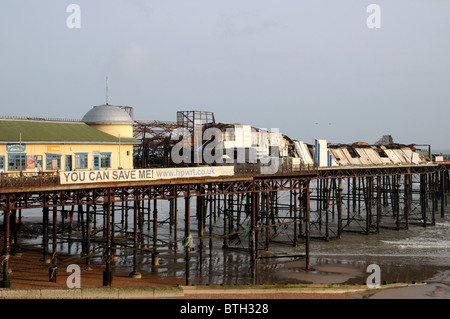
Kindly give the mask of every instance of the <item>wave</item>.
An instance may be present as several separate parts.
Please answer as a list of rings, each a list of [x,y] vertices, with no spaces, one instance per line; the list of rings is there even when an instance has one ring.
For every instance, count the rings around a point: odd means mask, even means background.
[[[368,253],[363,252],[359,253],[310,253],[310,257],[328,257],[333,256],[354,257],[387,257],[413,257],[417,259],[418,255],[413,253],[411,254],[400,254],[394,253],[390,254],[386,253]],[[446,256],[441,254],[427,254],[426,257],[429,258],[429,257],[434,258],[432,257],[439,258],[450,258],[450,256]]]
[[[399,248],[425,249],[446,249],[450,248],[450,241],[434,240],[429,240],[425,242],[424,241],[416,240],[406,240],[390,241],[382,240],[383,244],[391,245],[395,246]]]

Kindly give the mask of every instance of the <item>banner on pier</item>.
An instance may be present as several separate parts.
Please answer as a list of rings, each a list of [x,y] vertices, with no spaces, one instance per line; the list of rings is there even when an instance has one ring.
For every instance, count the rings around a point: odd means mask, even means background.
[[[150,169],[136,169],[114,170],[75,171],[60,172],[60,184],[67,184],[98,183],[105,182],[124,182],[143,181],[162,180],[184,178],[200,178],[209,177],[230,176],[234,175],[234,166],[217,166],[215,167],[200,167],[178,168]]]

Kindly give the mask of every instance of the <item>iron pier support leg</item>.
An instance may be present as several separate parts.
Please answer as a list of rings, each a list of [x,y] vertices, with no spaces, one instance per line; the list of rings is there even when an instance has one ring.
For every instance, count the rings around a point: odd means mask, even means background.
[[[307,185],[306,194],[306,201],[305,206],[306,212],[305,213],[306,218],[305,225],[306,229],[305,236],[305,242],[306,266],[306,270],[310,271],[310,181],[308,181],[310,180],[306,181]]]
[[[327,179],[324,180],[324,184],[323,193],[324,191],[323,197],[324,201],[325,221],[325,241],[329,241],[330,240],[329,229],[329,211],[330,195],[330,191],[329,180]]]
[[[294,247],[297,247],[298,243],[298,234],[297,229],[298,231],[297,220],[297,194],[295,188],[292,192],[291,190],[290,198],[290,202],[291,204],[293,200],[293,208],[294,224],[293,222],[294,228]],[[292,208],[292,203],[291,206]]]
[[[42,261],[48,264],[52,261],[51,260],[48,255],[48,236],[49,212],[49,208],[47,207],[43,207],[43,256]]]
[[[173,243],[174,253],[175,251],[176,253],[178,244],[177,243],[178,238],[177,234],[178,230],[178,199],[176,196],[173,200],[174,210],[174,245]],[[176,192],[175,193],[176,195]]]
[[[52,243],[52,265],[49,269],[49,281],[52,282],[57,282],[57,276],[58,272],[57,263],[57,252],[56,254],[57,246],[57,206],[53,207],[53,217],[52,230],[53,234]]]
[[[265,202],[264,210],[265,216],[265,222],[266,226],[265,233],[265,250],[268,251],[269,249],[270,234],[270,230],[269,223],[270,223],[269,218],[269,212],[272,208],[273,206],[273,201],[271,206],[270,204],[270,198],[271,194],[267,190],[266,192],[261,194],[263,196],[262,200],[264,204],[264,200]]]
[[[440,209],[441,217],[444,218],[445,216],[445,172],[443,171],[440,172],[441,181],[440,190],[441,188],[440,195]]]
[[[252,203],[251,216],[251,227],[250,231],[251,231],[250,237],[251,267],[251,273],[252,285],[256,284],[256,274],[257,252],[257,246],[258,248],[257,239],[257,233],[258,231],[257,226],[257,222],[256,218],[257,214],[258,198],[258,193],[252,191],[251,195],[252,195],[251,205]]]
[[[223,201],[224,205],[223,214],[223,231],[224,235],[223,240],[223,248],[228,248],[229,239],[227,234],[228,232],[228,226],[229,218],[228,213],[229,215],[228,209],[227,196],[225,193]]]
[[[185,198],[185,255],[186,253],[185,260],[185,275],[186,279],[185,281],[187,287],[190,283],[190,251],[191,247],[188,243],[188,241],[190,237],[190,193],[188,190],[188,194]]]
[[[438,182],[437,172],[433,173],[432,176],[433,190],[432,197],[433,205],[432,221],[432,225],[435,225],[436,222],[435,219],[436,214],[438,205],[437,204],[437,198],[438,186],[437,188],[438,183],[437,180]]]
[[[198,226],[199,246],[198,244],[199,250],[199,263],[200,278],[202,278],[203,268],[203,255],[204,245],[203,241],[204,233],[204,225],[205,219],[204,221],[205,211],[205,197],[201,196],[197,196],[198,202],[198,214],[197,216]],[[200,192],[203,193],[202,189]]]
[[[134,278],[141,278],[141,273],[137,272],[138,256],[137,258],[138,252],[138,222],[137,224],[138,218],[139,201],[137,195],[135,195],[133,208],[133,270],[129,275],[129,277]]]
[[[370,230],[372,225],[372,215],[371,198],[372,184],[372,180],[370,176],[366,178],[366,198],[365,202],[366,210],[366,227],[365,234],[368,235],[370,234]]]
[[[338,180],[337,199],[337,209],[338,217],[337,236],[339,238],[341,238],[342,230],[342,190],[343,192],[342,184],[342,180],[340,177]]]
[[[86,256],[87,254],[86,261],[86,265],[85,270],[92,270],[92,268],[90,266],[90,258],[89,256],[91,252],[90,253],[91,229],[91,221],[90,208],[89,204],[86,204]]]
[[[14,256],[20,256],[22,253],[20,247],[18,243],[18,233],[19,227],[17,222],[18,216],[17,210],[12,210],[12,220],[10,221],[13,241],[13,246],[11,250],[10,254]]]
[[[426,174],[421,174],[421,210],[423,221],[423,227],[426,227],[427,225],[427,195],[428,197],[427,190],[427,181]]]
[[[1,258],[2,260],[2,266],[3,278],[1,282],[0,280],[0,288],[10,288],[11,286],[11,282],[9,278],[9,272],[10,244],[10,215],[11,215],[10,211],[4,211],[4,249],[3,249]]]
[[[210,208],[209,223],[209,237],[210,235],[209,242],[209,252],[210,258],[212,258],[213,250],[213,215],[215,214],[214,209],[215,211],[215,202],[214,197],[212,194],[210,197],[210,205],[209,210]]]
[[[377,224],[376,222],[377,233],[379,233],[381,221],[382,204],[382,200],[381,196],[382,196],[381,180],[381,176],[377,176]]]
[[[154,203],[153,214],[153,245],[152,262],[152,266],[158,266],[159,264],[159,252],[157,252],[157,246],[158,226],[158,218],[157,201],[155,198],[153,202]]]
[[[105,204],[104,206],[106,210],[106,268],[103,273],[103,286],[111,286],[113,278],[111,266],[112,257],[111,236],[111,211],[110,194],[108,194],[108,200]]]
[[[400,230],[401,229],[401,225],[400,218],[401,217],[400,212],[400,176],[394,176],[393,179],[393,188],[395,192],[395,197],[394,195],[395,201],[396,221],[396,226],[397,230]]]

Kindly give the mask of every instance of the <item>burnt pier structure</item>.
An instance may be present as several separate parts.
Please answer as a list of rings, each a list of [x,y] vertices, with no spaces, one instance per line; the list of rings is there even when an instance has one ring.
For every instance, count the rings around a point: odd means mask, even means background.
[[[121,251],[132,257],[130,277],[138,277],[142,253],[150,256],[151,267],[160,267],[160,259],[168,252],[182,254],[185,262],[184,273],[186,286],[192,283],[191,264],[195,260],[201,274],[207,273],[209,269],[203,269],[204,260],[213,258],[214,251],[220,249],[248,252],[248,277],[256,284],[258,275],[258,261],[264,258],[302,258],[305,262],[305,269],[309,269],[310,240],[336,240],[346,232],[356,232],[367,235],[379,232],[380,228],[407,229],[410,225],[433,226],[437,214],[443,218],[449,192],[449,162],[440,164],[354,167],[318,167],[302,166],[295,170],[285,167],[272,174],[262,174],[259,165],[235,165],[234,176],[87,184],[61,185],[57,174],[19,175],[1,174],[0,209],[3,213],[2,287],[10,287],[9,262],[11,255],[20,254],[19,238],[23,225],[23,218],[29,209],[41,210],[42,218],[40,235],[42,239],[42,257],[39,262],[48,265],[49,281],[57,281],[58,265],[58,241],[64,239],[81,244],[81,252],[74,262],[90,267],[94,259],[104,264],[103,286],[112,286],[114,269]],[[281,256],[270,252],[270,244],[294,246],[293,253]],[[161,202],[165,203],[166,211],[161,211]]]

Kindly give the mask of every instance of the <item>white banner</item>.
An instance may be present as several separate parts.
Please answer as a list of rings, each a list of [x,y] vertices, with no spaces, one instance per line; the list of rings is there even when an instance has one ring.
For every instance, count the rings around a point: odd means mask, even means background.
[[[200,167],[178,168],[150,169],[111,170],[79,171],[72,171],[60,172],[60,184],[67,184],[94,183],[105,182],[118,182],[141,181],[162,180],[166,179],[187,178],[217,177],[220,176],[234,176],[234,166],[216,166],[214,167]]]

